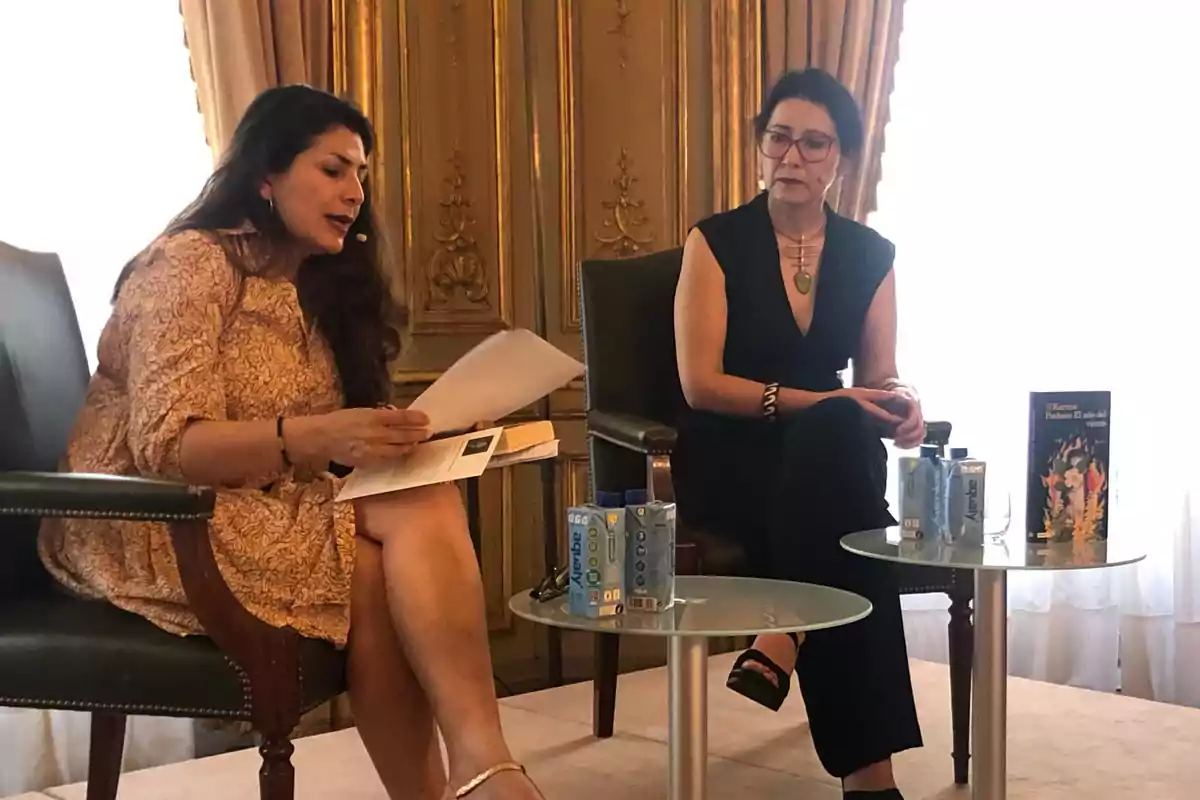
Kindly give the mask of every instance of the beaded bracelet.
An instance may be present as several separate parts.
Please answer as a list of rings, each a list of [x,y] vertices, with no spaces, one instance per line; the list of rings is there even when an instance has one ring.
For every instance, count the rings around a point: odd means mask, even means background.
[[[778,393],[780,388],[779,384],[774,382],[765,385],[762,398],[762,410],[764,418],[771,422],[776,421],[778,410]]]

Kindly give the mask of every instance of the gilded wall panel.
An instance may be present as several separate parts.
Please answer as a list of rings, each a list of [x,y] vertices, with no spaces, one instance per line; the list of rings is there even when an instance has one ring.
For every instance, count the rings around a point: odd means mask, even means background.
[[[502,328],[510,322],[510,276],[509,169],[505,149],[508,100],[506,84],[508,68],[507,12],[505,0],[447,0],[406,4],[400,22],[399,43],[404,76],[403,101],[406,106],[402,134],[407,165],[404,178],[405,207],[411,234],[405,246],[413,334],[484,332]]]
[[[557,18],[563,226],[560,266],[566,273],[561,284],[561,316],[564,332],[579,329],[578,262],[591,258],[627,258],[679,244],[679,218],[686,191],[683,169],[686,143],[679,96],[684,89],[683,53],[685,37],[681,0],[561,0]]]
[[[412,400],[481,337],[502,327],[525,326],[579,357],[578,263],[585,258],[622,258],[679,245],[691,224],[711,211],[732,206],[752,192],[753,142],[746,137],[761,82],[758,58],[758,0],[334,0],[334,88],[358,101],[377,128],[379,144],[372,158],[372,192],[381,224],[380,237],[391,247],[395,289],[411,312],[405,352],[395,367],[399,404]],[[506,599],[545,575],[542,465],[486,472],[479,484],[481,559],[488,626],[497,674],[511,685],[544,685],[547,631],[511,617]],[[562,441],[551,479],[557,517],[548,528],[563,556],[562,510],[589,497],[584,385],[576,381],[551,395],[548,406],[522,409],[506,421],[533,419],[548,412]],[[567,634],[563,637],[568,680],[589,674],[591,637]],[[661,662],[661,643],[631,642],[622,643],[622,668]]]

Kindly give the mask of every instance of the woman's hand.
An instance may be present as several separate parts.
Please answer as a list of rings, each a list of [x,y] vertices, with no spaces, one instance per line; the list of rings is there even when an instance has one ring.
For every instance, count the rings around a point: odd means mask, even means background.
[[[412,450],[415,445],[429,438],[428,417],[420,411],[386,407],[344,409],[321,415],[285,421],[284,437],[290,452],[295,448],[294,461],[330,461],[350,467],[370,465],[398,459]]]
[[[830,396],[847,397],[856,401],[873,419],[885,424],[889,431],[896,429],[903,421],[903,417],[899,416],[888,409],[888,404],[895,404],[899,399],[894,392],[887,390],[873,389],[861,387],[849,387],[832,392]]]
[[[897,446],[903,449],[908,449],[918,446],[924,441],[926,430],[919,398],[913,389],[903,384],[898,384],[892,387],[891,392],[898,401],[892,405],[893,410],[902,416],[902,420],[895,430],[894,439]]]

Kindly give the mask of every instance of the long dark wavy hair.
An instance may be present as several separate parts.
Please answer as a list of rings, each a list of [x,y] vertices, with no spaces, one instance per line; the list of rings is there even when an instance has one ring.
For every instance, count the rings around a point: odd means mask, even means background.
[[[259,189],[269,176],[285,172],[299,154],[308,149],[317,136],[342,126],[359,135],[367,156],[373,151],[375,136],[369,121],[353,104],[304,84],[271,88],[258,95],[246,110],[223,157],[195,200],[169,223],[164,233],[169,235],[191,230],[214,231],[250,224],[270,241],[283,241],[290,235]],[[387,363],[400,352],[399,328],[405,323],[405,312],[394,300],[381,269],[369,184],[364,183],[365,199],[339,253],[309,256],[300,266],[296,280],[299,302],[331,347],[347,407],[371,407],[389,401],[392,389]],[[125,267],[115,286],[114,301],[136,262],[136,258]],[[248,269],[227,245],[231,262],[245,273]]]

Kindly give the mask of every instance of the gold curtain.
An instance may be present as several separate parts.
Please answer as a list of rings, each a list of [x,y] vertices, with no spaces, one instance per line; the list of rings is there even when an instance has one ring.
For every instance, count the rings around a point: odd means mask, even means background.
[[[260,92],[273,86],[300,83],[329,90],[331,81],[331,5],[329,0],[181,0],[180,5],[200,109],[205,120],[206,138],[216,162],[227,145],[244,110]]]
[[[881,176],[881,159],[884,148],[884,131],[888,118],[888,100],[891,93],[902,21],[903,0],[763,0],[764,59],[767,88],[786,70],[818,66],[836,77],[855,95],[862,111],[865,130],[864,147],[859,161],[831,190],[829,201],[840,214],[862,221],[876,208],[876,189]]]

